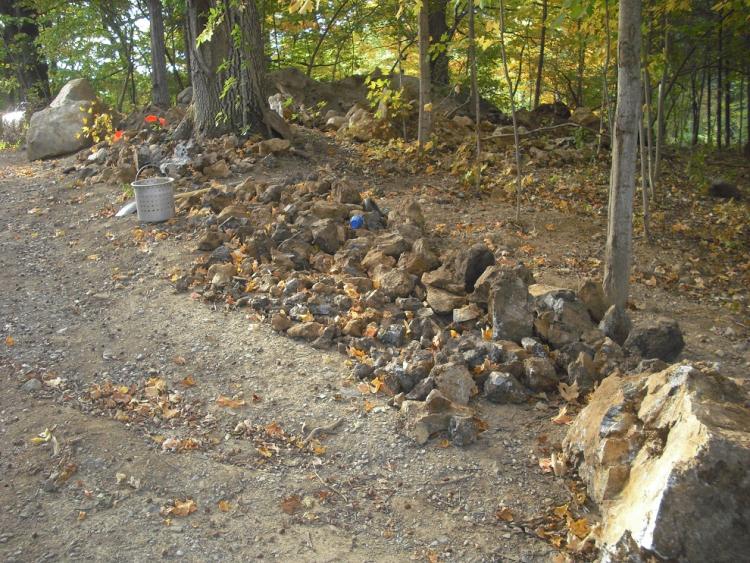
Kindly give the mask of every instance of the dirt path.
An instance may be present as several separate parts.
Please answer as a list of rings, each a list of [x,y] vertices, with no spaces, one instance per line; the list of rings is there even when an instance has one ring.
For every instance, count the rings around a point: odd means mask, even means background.
[[[364,397],[351,381],[343,355],[319,351],[279,336],[239,311],[228,313],[175,294],[167,278],[173,265],[186,263],[190,232],[183,217],[173,225],[140,228],[134,217],[119,220],[102,213],[118,197],[111,187],[72,188],[60,172],[71,160],[28,165],[21,154],[0,153],[0,319],[0,464],[0,556],[4,561],[71,560],[124,561],[163,558],[192,561],[270,559],[285,561],[549,561],[558,551],[537,537],[528,522],[571,499],[566,481],[541,472],[537,460],[560,440],[562,428],[551,423],[557,405],[503,406],[481,403],[478,408],[489,427],[477,444],[463,451],[434,441],[420,449],[396,432],[397,414],[380,396]],[[88,400],[93,383],[140,387],[148,378],[159,378],[178,393],[190,416],[148,416],[125,422],[116,421],[114,412]],[[292,445],[263,453],[253,435],[234,435],[238,424],[246,420],[249,427],[282,428],[285,436],[303,437],[310,429],[340,420],[344,421],[334,434],[322,437],[316,453]],[[165,514],[175,500],[193,499],[198,510],[186,517]],[[163,451],[160,442],[193,439],[198,447],[179,453]],[[56,457],[51,443],[36,445],[31,440],[46,428],[51,428],[61,450]],[[247,403],[236,410],[220,406],[215,400],[222,395]],[[500,505],[511,509],[512,523],[495,517]]]

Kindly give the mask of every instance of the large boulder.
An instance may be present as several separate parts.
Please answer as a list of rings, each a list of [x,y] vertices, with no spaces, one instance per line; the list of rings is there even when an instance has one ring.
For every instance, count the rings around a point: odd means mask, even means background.
[[[745,560],[750,549],[750,438],[750,412],[741,388],[731,380],[708,370],[700,370],[688,364],[679,364],[658,373],[624,377],[617,374],[606,378],[593,394],[589,403],[570,428],[563,444],[568,462],[578,466],[578,472],[587,485],[589,495],[600,505],[603,517],[601,537],[604,561],[642,561],[654,553],[662,560],[727,562]]]
[[[88,81],[84,79],[76,79],[67,83],[48,107],[32,115],[27,134],[27,158],[34,160],[72,153],[90,146],[93,141],[89,136],[81,134],[85,118],[91,123],[99,106],[96,94]]]

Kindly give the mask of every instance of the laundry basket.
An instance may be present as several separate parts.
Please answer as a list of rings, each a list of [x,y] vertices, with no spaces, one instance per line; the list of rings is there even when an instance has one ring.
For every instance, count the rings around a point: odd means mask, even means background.
[[[162,222],[174,217],[175,213],[173,178],[167,177],[155,177],[138,180],[136,174],[136,180],[131,183],[135,193],[137,211],[138,219],[143,222]]]

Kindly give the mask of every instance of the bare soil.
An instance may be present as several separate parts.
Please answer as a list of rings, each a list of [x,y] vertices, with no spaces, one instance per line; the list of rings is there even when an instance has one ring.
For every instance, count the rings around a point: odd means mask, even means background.
[[[192,261],[196,235],[184,216],[163,225],[139,225],[134,215],[120,220],[111,215],[122,193],[103,184],[75,188],[60,171],[75,162],[73,158],[29,164],[22,153],[2,152],[0,156],[0,319],[0,464],[0,558],[6,561],[77,560],[125,561],[161,558],[192,561],[270,559],[285,561],[565,561],[568,556],[537,534],[554,508],[572,501],[577,484],[542,471],[538,462],[559,447],[566,428],[551,421],[562,405],[557,398],[521,406],[501,406],[478,400],[477,409],[488,428],[469,449],[454,448],[437,438],[420,448],[398,433],[398,414],[380,394],[363,395],[351,379],[347,358],[333,351],[320,351],[277,334],[246,312],[200,303],[174,291],[169,272]],[[375,166],[355,166],[356,153],[322,149],[314,160],[280,159],[280,167],[256,172],[271,179],[322,168],[345,171],[365,188],[382,192],[384,206],[396,206],[409,196],[421,199],[429,223],[449,225],[448,232],[435,231],[448,245],[489,238],[496,247],[528,254],[539,282],[572,287],[580,278],[580,269],[570,265],[602,257],[604,216],[592,220],[527,206],[524,227],[512,222],[513,207],[497,199],[458,198],[450,188],[453,180],[385,174]],[[721,307],[636,283],[632,293],[637,315],[669,314],[679,320],[686,336],[685,358],[719,361],[727,375],[745,376],[749,363],[747,320]],[[148,416],[126,422],[117,421],[114,411],[88,399],[93,384],[140,386],[151,378],[164,379],[169,390],[179,390],[191,416]],[[252,427],[281,428],[288,440],[264,454],[255,437],[234,432],[243,420]],[[293,444],[312,430],[342,420],[335,432],[322,436],[316,452]],[[181,452],[164,451],[160,444],[167,438],[193,439],[198,446]],[[170,506],[191,498],[198,510],[184,517],[166,513]],[[636,253],[669,262],[678,258],[668,249],[639,248]],[[52,429],[59,448],[31,440],[46,429]],[[449,234],[455,224],[469,222],[492,227]],[[234,409],[216,403],[220,395],[247,403]],[[512,521],[497,516],[500,507],[508,507]],[[34,378],[45,381],[37,390],[28,381]]]

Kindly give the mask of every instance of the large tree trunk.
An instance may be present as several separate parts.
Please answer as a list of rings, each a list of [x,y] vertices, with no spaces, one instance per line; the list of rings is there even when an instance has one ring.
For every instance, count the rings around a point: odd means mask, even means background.
[[[474,108],[476,152],[475,159],[475,187],[478,195],[481,188],[481,148],[480,125],[481,121],[480,104],[480,99],[478,89],[476,51],[475,26],[475,21],[474,6],[470,4],[469,11],[469,49],[468,53],[470,69],[471,93]]]
[[[663,46],[664,66],[660,82],[658,87],[657,108],[656,138],[653,175],[653,180],[655,184],[659,182],[661,167],[661,156],[664,143],[664,138],[666,134],[666,126],[665,103],[667,84],[667,79],[669,71],[669,54],[670,38],[668,26],[668,22],[665,17],[664,24],[664,42]]]
[[[167,79],[166,50],[164,32],[164,26],[161,0],[149,0],[148,4],[150,23],[151,53],[151,60],[152,72],[151,76],[152,86],[152,102],[157,106],[168,108],[170,102]]]
[[[450,80],[449,71],[449,61],[447,52],[448,44],[448,28],[446,16],[446,12],[448,4],[448,0],[429,0],[428,5],[429,34],[433,45],[438,45],[439,49],[430,59],[430,67],[431,81],[436,84],[445,85],[449,84]]]
[[[271,112],[268,107],[266,84],[266,65],[259,13],[254,0],[188,0],[187,16],[191,53],[191,68],[194,110],[194,131],[198,136],[214,137],[231,132],[242,134],[258,133],[269,137],[275,132],[284,136],[290,136],[289,128],[278,115]],[[196,39],[205,28],[211,7],[220,8],[224,12],[210,37],[198,45]]]
[[[51,97],[48,74],[48,65],[41,55],[35,42],[39,34],[39,29],[36,22],[38,14],[34,9],[20,2],[1,1],[0,6],[0,15],[6,16],[2,36],[4,46],[6,51],[5,60],[0,62],[8,65],[12,71],[13,76],[17,82],[17,89],[8,93],[17,101],[22,101],[34,98],[45,101]]]
[[[546,38],[546,23],[548,11],[548,0],[542,0],[542,13],[541,24],[540,47],[536,78],[533,104],[533,108],[539,107],[541,93]],[[580,99],[576,102],[581,103]]]
[[[725,115],[725,147],[729,148],[731,144],[731,91],[730,70],[729,65],[726,66],[725,81],[724,80],[725,88],[725,101],[724,105]]]
[[[723,87],[723,22],[720,22],[718,33],[718,53],[717,86],[716,126],[717,140],[717,146],[720,150],[722,146],[722,124],[723,120],[722,109]]]
[[[618,76],[617,103],[613,139],[608,216],[608,224],[603,288],[608,301],[618,307],[624,308],[628,299],[632,246],[632,222],[635,181],[640,91],[641,0],[620,0],[618,26]]]
[[[431,113],[432,109],[431,102],[431,75],[429,57],[429,18],[428,9],[425,2],[423,2],[419,12],[419,68],[420,72],[419,93],[418,132],[418,143],[420,150],[428,140],[431,133]]]

